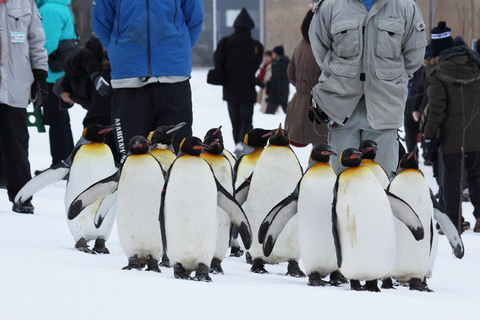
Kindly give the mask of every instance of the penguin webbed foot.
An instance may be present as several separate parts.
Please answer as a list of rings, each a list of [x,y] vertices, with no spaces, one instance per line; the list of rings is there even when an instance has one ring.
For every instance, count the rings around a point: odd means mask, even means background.
[[[382,283],[381,288],[384,289],[392,289],[396,290],[396,287],[395,289],[393,281],[391,277],[387,277],[387,278],[382,279]]]
[[[101,254],[110,254],[110,253],[107,247],[106,249],[105,243],[105,239],[102,239],[98,238],[97,240],[96,238],[95,244],[92,250],[93,250],[93,252]]]
[[[268,273],[268,272],[264,267],[264,263],[262,259],[258,258],[253,260],[251,269],[249,270],[254,273],[263,274]]]
[[[75,245],[75,248],[82,252],[92,254],[97,254],[89,248],[87,242],[84,238],[80,238]]]
[[[155,259],[150,255],[147,259],[147,266],[146,271],[151,271],[159,273],[161,273],[161,271],[159,267],[159,264],[157,259]]]
[[[213,274],[222,274],[223,276],[224,272],[223,269],[221,265],[221,261],[217,258],[213,258],[211,264],[209,272]]]
[[[412,278],[409,282],[409,289],[413,291],[428,292],[433,292],[433,290],[429,289],[428,286],[424,280],[422,283],[422,280],[418,278]]]
[[[135,269],[140,271],[141,269],[142,271],[144,264],[142,267],[142,264],[138,258],[139,257],[135,255],[135,256],[129,258],[128,265],[122,268],[122,270],[130,270]]]
[[[350,286],[351,290],[356,291],[364,291],[366,290],[364,286],[362,286],[359,280],[350,280]]]
[[[193,279],[195,281],[207,282],[211,282],[212,280],[210,276],[209,277],[209,272],[210,268],[204,264],[202,263],[200,263],[197,268],[195,276]]]
[[[368,280],[370,281],[366,281],[364,286],[366,291],[375,292],[381,292],[380,288],[378,286],[378,280]]]
[[[246,263],[252,265],[253,265],[253,259],[250,253],[247,251],[245,255]]]
[[[309,275],[309,279],[307,285],[309,286],[320,287],[320,286],[322,287],[330,283],[323,280],[322,281],[320,274],[317,272],[313,272]]]
[[[234,247],[232,246],[231,248],[230,257],[241,257],[244,253],[244,251],[239,247]]]
[[[187,280],[193,280],[193,279],[187,272],[183,267],[181,263],[177,263],[173,266],[174,272],[174,276],[176,279]]]
[[[349,283],[348,279],[341,274],[338,270],[336,270],[330,274],[330,279],[329,284],[333,286],[338,286],[342,284],[346,284]]]
[[[170,261],[167,255],[165,254],[163,254],[162,259],[160,263],[160,267],[162,267],[171,268]]]
[[[306,277],[305,273],[301,270],[299,266],[297,261],[293,260],[290,260],[288,263],[287,271],[286,275],[293,276],[291,277],[301,278]]]

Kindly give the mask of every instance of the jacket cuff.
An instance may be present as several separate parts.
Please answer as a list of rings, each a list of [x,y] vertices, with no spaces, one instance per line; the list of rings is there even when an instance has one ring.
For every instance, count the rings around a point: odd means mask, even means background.
[[[40,69],[33,69],[32,72],[34,76],[35,80],[46,80],[48,76],[48,72],[44,70]]]

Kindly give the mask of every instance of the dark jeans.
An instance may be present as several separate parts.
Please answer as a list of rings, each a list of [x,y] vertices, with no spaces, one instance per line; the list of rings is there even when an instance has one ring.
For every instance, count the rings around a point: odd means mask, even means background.
[[[5,176],[7,183],[7,188],[9,199],[12,203],[19,190],[31,179],[30,164],[28,158],[28,150],[29,134],[27,128],[27,116],[25,108],[21,108],[11,107],[4,104],[0,104],[0,135],[3,158]]]
[[[415,121],[411,113],[406,112],[404,118],[405,140],[406,145],[407,149],[407,152],[411,152],[417,144],[417,138],[419,131],[419,123]]]
[[[117,125],[116,139],[118,149],[122,155],[122,163],[128,152],[128,144],[131,138],[137,135],[147,137],[150,132],[162,125],[173,125],[186,121],[186,125],[179,130],[174,137],[173,146],[177,152],[181,141],[186,137],[192,135],[193,111],[192,112],[191,90],[189,80],[177,83],[154,83],[138,88],[124,88],[114,89],[111,112],[112,112],[112,123]]]
[[[235,144],[243,141],[246,133],[253,129],[252,120],[253,116],[253,112],[254,104],[244,104],[240,103],[228,102],[228,108],[230,119],[231,119],[233,136]]]
[[[446,212],[456,227],[458,222],[459,206],[462,200],[460,193],[460,177],[461,153],[442,153],[444,168],[444,180],[443,187]],[[476,219],[480,217],[480,151],[478,152],[466,152],[465,165],[466,174],[468,174],[467,181],[472,205],[474,206],[474,210],[473,214]]]
[[[60,102],[58,97],[53,92],[53,83],[48,83],[48,88],[49,92],[47,104],[43,108],[43,117],[44,123],[50,127],[49,132],[50,150],[52,158],[52,165],[57,164],[68,157],[73,150],[74,146],[73,137],[70,124],[70,120],[68,110],[60,109]]]

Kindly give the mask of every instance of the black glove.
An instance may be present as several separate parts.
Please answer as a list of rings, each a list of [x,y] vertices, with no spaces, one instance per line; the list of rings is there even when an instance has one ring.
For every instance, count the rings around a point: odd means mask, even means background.
[[[440,145],[440,140],[436,138],[430,139],[425,137],[424,139],[425,145],[425,152],[424,157],[426,161],[434,162],[438,161],[438,152]]]
[[[327,124],[330,120],[330,119],[326,113],[316,104],[316,102],[312,96],[310,100],[309,108],[309,112],[308,117],[309,115],[309,119],[312,123],[314,122],[317,124]]]
[[[263,89],[265,88],[265,83],[261,81],[259,77],[256,77],[254,81],[254,83],[257,87],[258,86]]]
[[[31,87],[30,97],[30,101],[33,102],[35,108],[37,108],[45,105],[47,101],[48,97],[48,86],[46,80],[48,76],[48,72],[44,70],[40,69],[33,69],[32,72],[34,76],[34,81]]]
[[[113,92],[113,90],[109,83],[97,72],[90,74],[90,77],[94,84],[96,91],[103,97],[110,97]]]

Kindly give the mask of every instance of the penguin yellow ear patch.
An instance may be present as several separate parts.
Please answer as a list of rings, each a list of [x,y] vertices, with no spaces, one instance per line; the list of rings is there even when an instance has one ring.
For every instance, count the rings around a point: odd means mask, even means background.
[[[186,139],[185,137],[181,142],[179,146],[180,150],[181,149]]]
[[[148,136],[147,139],[147,140],[151,142],[152,140],[153,131],[151,131]]]

